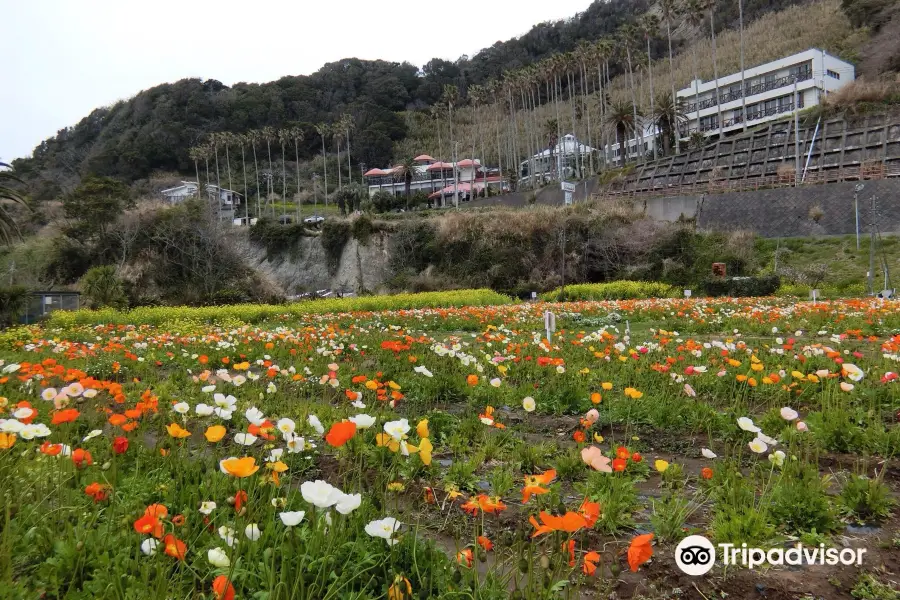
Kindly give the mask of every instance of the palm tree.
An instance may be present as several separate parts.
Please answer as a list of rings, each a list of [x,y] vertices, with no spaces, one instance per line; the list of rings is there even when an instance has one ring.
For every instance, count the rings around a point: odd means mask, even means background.
[[[610,106],[606,116],[606,121],[608,125],[612,127],[615,132],[616,138],[616,142],[619,146],[620,155],[622,158],[622,165],[624,165],[628,157],[628,145],[626,141],[627,137],[637,129],[638,121],[636,109],[633,103],[630,107],[627,102],[619,101]]]
[[[632,55],[631,51],[635,43],[638,36],[638,31],[635,25],[628,24],[621,27],[619,31],[619,36],[626,55],[630,89],[632,98],[633,118],[632,122],[636,146],[636,151],[643,156],[643,133],[641,133],[641,141],[638,140],[639,121],[638,116],[639,111],[635,95],[633,71],[632,59]]]
[[[246,168],[245,151],[245,147],[250,141],[250,136],[247,134],[237,134],[235,137],[235,141],[240,147],[241,152],[242,172],[244,184],[244,196],[243,200],[245,205],[245,213],[246,225],[249,225],[249,205],[248,186]]]
[[[648,13],[641,18],[640,26],[646,40],[647,50],[647,68],[649,81],[650,111],[651,115],[655,113],[653,83],[651,57],[651,38],[655,36],[659,28],[659,21],[658,16]],[[656,133],[653,131],[653,151],[654,161],[657,157],[656,139]]]
[[[338,191],[342,191],[342,180],[341,157],[341,144],[343,140],[344,133],[339,122],[335,122],[331,128],[332,138],[336,146],[337,159],[336,161],[337,165],[338,183]]]
[[[327,166],[325,144],[326,146],[326,137],[330,134],[331,128],[327,123],[320,123],[314,127],[321,139],[322,145],[323,169],[324,196],[326,208],[327,208],[328,197],[327,192]]]
[[[285,144],[291,140],[291,132],[285,128],[277,132],[277,137],[281,147],[282,155],[282,193],[281,197],[282,207],[282,222],[286,222],[287,189],[285,153]]]
[[[261,132],[261,137],[265,140],[267,149],[268,159],[267,188],[267,196],[265,206],[269,206],[270,199],[272,192],[272,184],[273,176],[271,152],[271,142],[276,139],[276,131],[270,126],[265,126]],[[274,204],[272,207],[273,218],[274,216]]]
[[[217,210],[217,227],[221,221],[221,187],[219,167],[218,156],[218,144],[222,142],[221,133],[212,133],[209,137],[214,152],[216,176],[217,180],[215,197]]]
[[[299,223],[302,216],[302,205],[300,195],[301,190],[300,185],[299,145],[299,142],[305,137],[302,129],[298,127],[290,128],[290,137],[294,140],[295,152],[296,182],[297,188],[296,206],[297,210],[297,219]]]
[[[345,113],[340,116],[337,126],[345,133],[346,150],[347,152],[348,174],[349,183],[352,183],[351,151],[350,150],[350,133],[353,128],[354,130],[354,122],[352,116],[349,114]]]
[[[704,11],[700,0],[684,0],[684,2],[680,7],[681,12],[690,26],[697,29],[703,24],[704,18]],[[695,112],[696,112],[697,126],[698,132],[700,129],[700,113],[699,90],[699,77],[697,65],[696,48],[696,44],[692,44],[692,58]]]
[[[457,159],[455,155],[456,142],[453,138],[452,122],[452,114],[453,106],[459,102],[459,90],[457,86],[449,84],[445,84],[441,100],[441,104],[446,104],[448,109],[449,134],[452,159],[454,166],[453,170],[454,186],[454,203],[457,208],[459,204],[458,185],[458,174],[456,165]]]
[[[21,237],[18,226],[13,217],[6,209],[3,205],[2,201],[8,201],[22,205],[31,210],[24,197],[17,189],[10,187],[10,183],[24,184],[24,182],[11,171],[12,167],[6,163],[0,162],[0,237],[2,237],[4,244],[9,245],[14,237]]]
[[[711,36],[711,45],[715,87],[715,92],[717,112],[718,127],[720,132],[723,125],[721,105],[721,97],[719,91],[717,63],[717,55],[716,38],[713,18],[716,0],[701,0],[702,5],[708,10]]]
[[[416,167],[414,159],[410,157],[405,158],[393,168],[393,175],[395,179],[404,181],[404,185],[406,201],[406,207],[409,211],[409,203],[411,192],[411,184],[416,174]]]
[[[745,79],[744,52],[744,39],[743,16],[743,0],[738,0],[739,18],[739,33],[740,55],[741,87],[742,111],[741,111],[743,127],[742,126],[743,132],[747,130],[746,100]]]
[[[659,129],[662,140],[664,154],[669,154],[671,147],[671,138],[677,139],[679,129],[686,121],[683,99],[673,95],[668,91],[664,91],[656,98],[653,111],[651,117],[655,127]]]
[[[256,217],[259,218],[260,214],[260,188],[258,163],[256,150],[257,146],[262,138],[262,133],[258,130],[250,130],[247,134],[247,141],[251,147],[253,152],[254,168],[256,183],[256,190],[257,194],[256,205]]]
[[[674,79],[674,72],[671,29],[671,24],[677,10],[676,0],[660,0],[659,5],[661,10],[662,18],[665,21],[668,46],[669,64],[669,73],[671,92],[671,98],[676,98]],[[678,129],[678,124],[676,124],[675,139],[675,147],[676,153],[680,153],[680,135]]]

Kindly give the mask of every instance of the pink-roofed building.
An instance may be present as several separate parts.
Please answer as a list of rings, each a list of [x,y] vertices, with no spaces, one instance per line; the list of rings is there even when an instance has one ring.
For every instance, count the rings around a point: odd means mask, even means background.
[[[457,193],[462,201],[470,199],[474,190],[475,194],[483,194],[486,185],[499,191],[503,183],[499,176],[491,176],[490,170],[483,166],[478,159],[463,159],[456,163],[440,161],[426,154],[415,157],[415,173],[410,186],[411,193],[422,191],[437,201],[438,206],[454,205]],[[396,167],[382,169],[374,168],[364,173],[368,185],[370,197],[381,190],[399,197],[405,195],[405,182]],[[503,185],[504,192],[509,189]],[[454,188],[454,180],[457,184]]]

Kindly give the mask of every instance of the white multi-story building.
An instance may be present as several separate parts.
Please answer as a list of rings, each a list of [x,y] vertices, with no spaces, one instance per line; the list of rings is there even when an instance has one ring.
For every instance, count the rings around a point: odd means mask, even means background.
[[[742,129],[744,125],[751,126],[781,118],[798,110],[819,104],[824,96],[839,89],[856,78],[854,66],[819,49],[810,49],[784,58],[744,70],[743,95],[741,88],[741,71],[718,78],[719,106],[716,99],[716,81],[695,81],[688,87],[677,92],[677,96],[683,101],[687,127],[680,127],[681,138],[686,138],[698,131],[707,135],[724,134]],[[719,107],[722,120],[719,124]],[[746,105],[746,120],[743,112]]]

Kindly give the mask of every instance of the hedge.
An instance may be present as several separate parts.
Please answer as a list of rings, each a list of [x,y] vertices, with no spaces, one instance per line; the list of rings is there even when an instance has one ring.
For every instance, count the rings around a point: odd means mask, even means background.
[[[582,300],[595,301],[677,297],[682,294],[682,290],[666,283],[621,280],[607,283],[585,284],[577,284],[555,289],[540,296],[544,301],[577,301]]]

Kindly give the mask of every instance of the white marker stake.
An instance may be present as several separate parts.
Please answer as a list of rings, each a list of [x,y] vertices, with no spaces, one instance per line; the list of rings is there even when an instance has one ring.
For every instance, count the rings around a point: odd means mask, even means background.
[[[544,311],[544,324],[546,333],[546,337],[549,342],[551,339],[552,332],[555,332],[556,327],[555,322],[555,314],[550,311]]]

